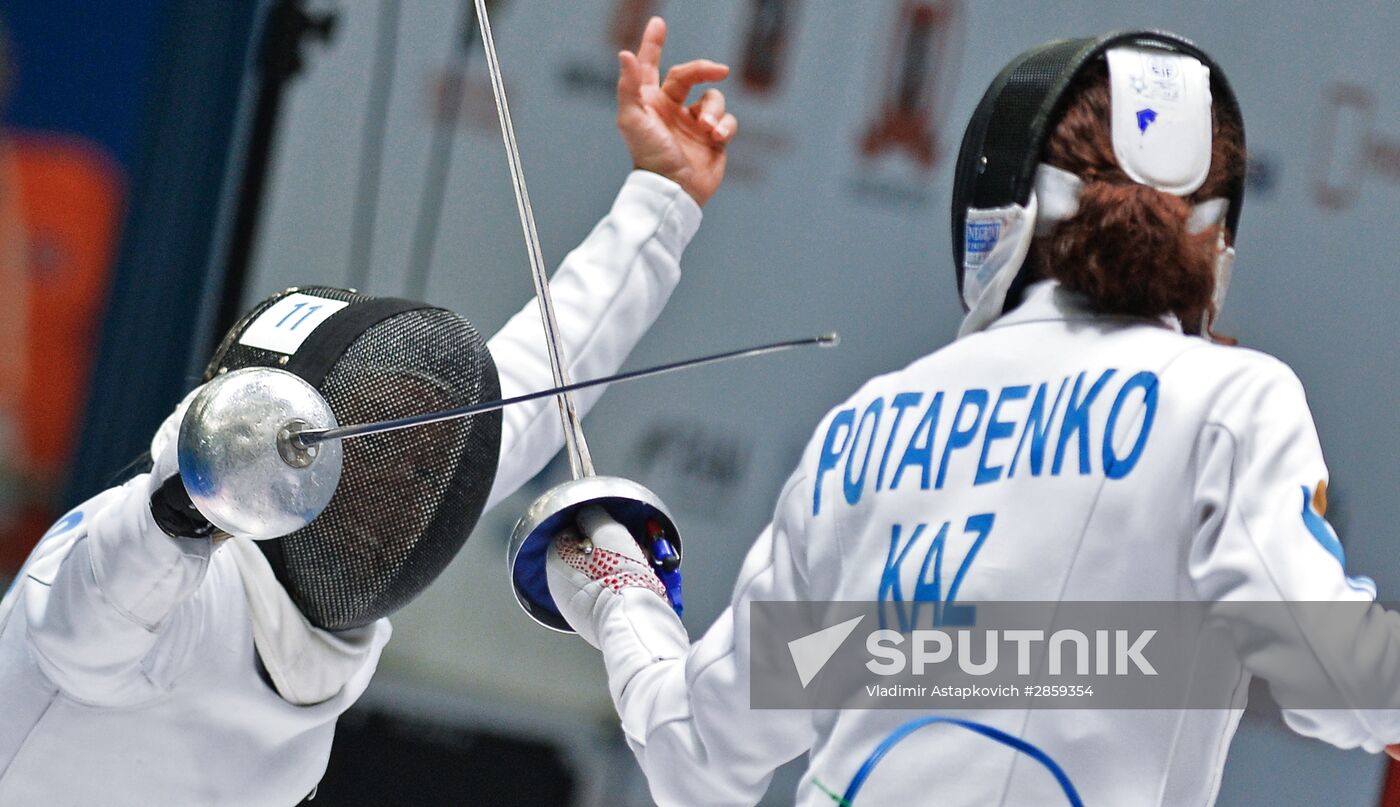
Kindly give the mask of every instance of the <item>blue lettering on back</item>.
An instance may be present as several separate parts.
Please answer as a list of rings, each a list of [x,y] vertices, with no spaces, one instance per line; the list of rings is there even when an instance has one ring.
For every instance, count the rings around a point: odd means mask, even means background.
[[[1067,444],[1071,436],[1077,433],[1079,438],[1080,460],[1080,475],[1089,475],[1092,470],[1089,455],[1089,422],[1090,408],[1110,378],[1117,372],[1114,368],[1104,372],[1081,400],[1080,392],[1087,373],[1081,373],[1077,378],[1061,424],[1056,453],[1052,467],[1052,473],[1057,476],[1061,473]]]
[[[906,467],[919,466],[922,472],[921,485],[922,490],[928,490],[931,483],[932,448],[944,394],[941,390],[934,397],[911,437],[890,486],[892,490],[898,487],[902,475]],[[925,435],[921,441],[920,434]]]
[[[878,594],[880,628],[886,628],[887,604],[892,606],[902,632],[908,632],[918,624],[923,604],[933,605],[932,624],[936,626],[970,626],[975,624],[976,606],[956,604],[956,599],[969,570],[994,526],[995,514],[985,513],[968,517],[964,526],[965,535],[975,536],[972,545],[962,559],[949,585],[944,587],[943,560],[948,548],[947,540],[951,522],[942,523],[923,556],[915,582],[912,603],[907,603],[903,596],[901,581],[903,565],[927,528],[926,524],[918,524],[905,541],[900,541],[906,531],[903,524],[892,524],[890,548],[881,578]]]
[[[895,413],[894,418],[879,467],[876,487],[877,491],[883,490],[884,481],[886,477],[886,471],[892,448],[896,439],[905,409],[917,406],[921,401],[924,394],[916,392],[905,392],[897,395],[893,398],[891,406]]]
[[[1009,401],[1023,400],[1029,396],[1029,386],[1016,386],[1002,389],[988,421],[982,450],[974,482],[974,486],[996,482],[1001,478],[1003,467],[998,465],[989,467],[987,462],[992,445],[995,441],[1011,437],[1014,433],[1016,425],[1013,421],[1002,421],[998,419],[1003,404]]]
[[[856,505],[862,497],[871,456],[873,452],[875,436],[878,431],[880,418],[884,408],[883,398],[875,398],[863,413],[850,444],[851,448],[847,455],[843,484],[845,498],[848,504]],[[852,478],[852,472],[856,456],[860,449],[861,434],[865,433],[867,421],[872,423],[866,448],[860,467],[858,478]]]
[[[1109,479],[1122,479],[1129,475],[1139,461],[1147,443],[1155,418],[1158,401],[1159,382],[1156,375],[1146,370],[1136,374],[1125,383],[1115,400],[1109,415],[1104,437],[1103,450],[1104,472]],[[1118,417],[1130,390],[1140,387],[1144,392],[1142,425],[1136,441],[1128,456],[1121,459],[1116,456],[1113,443]]]
[[[900,540],[904,525],[893,524],[889,551],[881,578],[876,600],[882,604],[880,610],[880,627],[885,628],[885,610],[883,605],[887,600],[894,603],[902,630],[907,630],[910,619],[908,611],[901,607],[904,602],[900,574],[903,562],[926,528],[926,524],[919,524],[902,546]]]
[[[1045,412],[1044,406],[1049,384],[1042,383],[1038,388],[1028,419],[1007,474],[1008,478],[1014,477],[1019,463],[1022,449],[1030,437],[1030,466],[1032,475],[1038,476],[1042,473],[1046,443],[1048,439],[1050,425],[1054,420],[1064,393],[1068,385],[1068,379],[1063,379],[1049,412]]]
[[[820,513],[823,477],[825,473],[835,469],[850,440],[855,416],[855,408],[840,411],[834,416],[828,429],[822,449],[819,455],[815,479],[813,499],[813,517]],[[841,448],[836,448],[838,430],[844,427],[844,435],[841,439]]]
[[[940,464],[936,485],[936,489],[942,489],[945,483],[949,460],[954,450],[965,448],[972,443],[982,423],[990,397],[988,391],[983,389],[968,389],[964,394],[952,423],[951,431],[948,437]],[[976,411],[971,425],[965,428],[959,428],[964,419],[962,413],[975,406]]]

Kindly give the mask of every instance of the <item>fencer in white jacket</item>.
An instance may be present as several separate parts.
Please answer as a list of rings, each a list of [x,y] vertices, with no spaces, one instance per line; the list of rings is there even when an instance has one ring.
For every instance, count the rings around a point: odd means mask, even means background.
[[[1282,361],[1199,335],[1223,293],[1224,238],[1195,233],[1190,202],[1123,176],[1108,137],[1108,89],[1098,65],[1098,84],[1076,96],[1044,156],[1074,188],[1059,229],[1043,225],[1029,285],[1009,312],[976,297],[961,339],[866,384],[821,420],[739,574],[729,609],[693,644],[634,540],[602,512],[586,511],[578,524],[590,544],[568,533],[557,542],[548,569],[551,594],[572,627],[601,650],[624,733],[660,805],[752,805],[762,796],[776,767],[805,754],[808,768],[795,798],[802,807],[841,805],[860,778],[859,805],[1051,805],[1068,803],[1066,789],[1024,753],[953,725],[931,726],[903,738],[867,779],[861,769],[911,714],[877,709],[752,709],[753,604],[772,601],[880,602],[897,583],[906,596],[922,587],[930,559],[939,560],[958,602],[1160,601],[1173,603],[1370,602],[1376,593],[1370,581],[1348,575],[1340,542],[1324,520],[1327,471],[1302,385]],[[1231,625],[1242,651],[1218,682],[1221,708],[1140,710],[1014,708],[958,711],[957,716],[1029,743],[1057,762],[1085,804],[1117,807],[1210,806],[1251,677],[1289,680],[1292,660],[1312,655],[1294,631],[1247,619]],[[1400,618],[1378,608],[1359,630],[1365,658],[1319,659],[1327,673],[1305,683],[1359,708],[1289,708],[1284,717],[1293,729],[1341,747],[1377,752],[1400,739],[1400,711],[1360,708],[1390,702],[1400,683]],[[1201,193],[1242,181],[1241,134],[1217,131],[1211,178]],[[1174,76],[1201,65],[1170,62],[1158,74]],[[1155,305],[1157,314],[1121,313]]]
[[[910,715],[882,710],[805,711],[750,709],[750,603],[767,601],[878,602],[895,524],[962,522],[974,514],[994,513],[994,527],[971,560],[969,536],[946,549],[945,574],[968,560],[958,601],[1337,601],[1370,599],[1375,592],[1345,573],[1339,548],[1315,535],[1303,515],[1328,476],[1301,385],[1289,368],[1270,356],[1181,334],[1179,324],[1097,315],[1051,280],[1030,288],[1027,301],[989,328],[866,385],[823,420],[740,571],[731,606],[694,645],[664,599],[645,588],[622,588],[593,605],[593,619],[570,623],[600,644],[624,730],[661,805],[756,804],[775,767],[806,753],[810,764],[796,803],[813,807],[834,803],[814,780],[841,794],[871,750]],[[958,713],[1043,748],[1064,768],[1087,805],[1211,805],[1240,710],[1022,710]],[[866,785],[859,802],[873,804],[1022,805],[1065,804],[1064,796],[1048,774],[1009,749],[938,727],[910,737]],[[1329,710],[1285,715],[1294,729],[1339,745],[1376,751],[1400,738],[1400,714]],[[1335,684],[1342,691],[1394,690],[1400,670],[1359,666]],[[930,529],[899,566],[904,592],[911,592],[934,535]],[[1400,650],[1400,631],[1391,620],[1375,627],[1395,633],[1385,644]],[[1240,670],[1240,707],[1249,677],[1278,671]],[[1253,636],[1264,647],[1278,637]]]
[[[42,539],[0,605],[0,805],[292,805],[312,793],[326,768],[336,720],[365,691],[390,632],[388,619],[342,635],[319,630],[302,618],[257,548],[237,537],[216,545],[205,539],[168,538],[154,523],[149,503],[153,486],[175,472],[174,442],[185,400],[151,442],[155,468],[97,496],[70,512]],[[680,256],[700,224],[701,208],[723,180],[726,146],[738,128],[719,91],[711,89],[692,107],[682,103],[694,84],[722,79],[728,69],[709,61],[678,65],[661,84],[658,70],[665,27],[655,22],[639,54],[625,56],[618,123],[636,166],[607,215],[551,278],[562,337],[575,379],[613,374],[660,313],[680,277]],[[496,504],[541,470],[562,444],[561,426],[543,401],[504,410],[499,468],[487,507]],[[552,386],[538,310],[533,301],[489,341],[505,398]],[[581,412],[598,399],[597,391],[578,396]],[[276,663],[278,687],[265,672]]]

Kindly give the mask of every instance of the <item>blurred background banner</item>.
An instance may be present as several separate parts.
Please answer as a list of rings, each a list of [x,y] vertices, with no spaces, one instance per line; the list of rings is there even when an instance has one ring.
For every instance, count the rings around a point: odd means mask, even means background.
[[[1162,27],[1194,39],[1228,68],[1248,121],[1252,163],[1234,282],[1221,330],[1289,362],[1306,384],[1332,470],[1333,513],[1352,567],[1377,579],[1383,599],[1400,590],[1392,533],[1400,518],[1400,429],[1394,428],[1400,293],[1400,85],[1395,84],[1400,7],[1392,1],[1162,0],[571,0],[496,0],[492,15],[546,256],[555,265],[604,214],[630,165],[613,125],[617,49],[634,46],[648,15],[663,14],[672,26],[667,61],[711,56],[736,67],[725,89],[742,124],[727,183],[709,206],[670,307],[628,366],[836,329],[843,349],[733,365],[617,389],[600,402],[587,426],[599,466],[638,478],[669,503],[686,535],[687,626],[697,636],[724,608],[739,565],[817,421],[869,375],[898,368],[952,339],[961,316],[951,265],[947,209],[961,131],[983,89],[1011,56],[1038,42],[1119,28]],[[0,188],[0,337],[0,558],[12,570],[53,511],[103,487],[141,452],[160,419],[187,389],[230,313],[290,284],[354,285],[371,294],[420,296],[460,312],[491,334],[532,295],[480,44],[468,0],[16,2],[1,10],[15,46]],[[346,718],[317,804],[648,804],[616,729],[599,659],[584,643],[537,629],[514,604],[504,571],[505,540],[526,503],[568,472],[561,463],[486,517],[447,574],[401,615],[369,698]],[[1220,805],[1374,805],[1382,803],[1384,763],[1290,735],[1260,689],[1230,753]],[[387,742],[434,762],[415,768],[371,751]],[[771,804],[790,802],[792,770],[771,791]]]
[[[82,21],[60,4],[24,4],[4,9],[0,96],[6,100],[0,143],[0,334],[4,347],[0,362],[0,569],[13,571],[60,511],[63,482],[71,460],[116,251],[117,235],[136,149],[140,113],[153,46],[156,2],[133,2],[125,11],[102,7]]]

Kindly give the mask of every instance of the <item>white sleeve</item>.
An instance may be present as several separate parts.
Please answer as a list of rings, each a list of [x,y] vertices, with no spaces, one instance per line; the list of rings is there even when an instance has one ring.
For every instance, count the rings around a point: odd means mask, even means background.
[[[797,475],[786,485],[772,524],[764,530],[746,558],[730,604],[702,639],[692,646],[681,623],[669,606],[648,589],[623,588],[597,624],[610,688],[628,742],[647,777],[653,799],[662,807],[753,804],[763,797],[775,768],[809,750],[816,737],[810,714],[799,710],[753,712],[750,708],[750,604],[755,601],[801,600],[806,589],[802,558],[806,512],[797,490],[806,476]]]
[[[1400,615],[1375,605],[1375,584],[1366,578],[1347,576],[1341,543],[1324,518],[1327,470],[1301,383],[1284,365],[1272,363],[1246,372],[1226,391],[1199,439],[1196,490],[1197,531],[1189,555],[1189,572],[1200,595],[1227,625],[1248,671],[1267,679],[1292,729],[1343,748],[1363,747],[1373,752],[1400,740],[1400,712],[1393,709],[1400,691]]]
[[[86,534],[78,536],[41,595],[37,583],[31,584],[34,600],[27,603],[29,641],[40,667],[55,685],[78,701],[104,705],[122,705],[146,690],[142,670],[154,663],[152,656],[173,613],[197,589],[204,578],[213,549],[211,540],[173,539],[160,530],[150,513],[147,475],[142,474],[117,489],[106,491],[83,508]],[[100,506],[84,511],[98,501]]]
[[[635,171],[629,175],[612,208],[580,246],[568,255],[550,282],[560,332],[572,379],[579,381],[615,374],[642,336],[656,320],[680,279],[680,257],[701,223],[701,209],[679,185],[651,172]],[[487,507],[494,506],[543,469],[564,442],[555,399],[544,399],[504,409],[500,464]],[[497,368],[503,397],[512,397],[554,386],[537,302],[533,300],[488,342]],[[582,416],[602,394],[602,387],[576,393],[575,400]]]

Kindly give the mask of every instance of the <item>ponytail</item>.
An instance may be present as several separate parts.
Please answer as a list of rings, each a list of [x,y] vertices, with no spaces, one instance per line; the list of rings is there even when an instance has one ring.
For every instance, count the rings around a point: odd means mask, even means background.
[[[1187,201],[1144,185],[1092,182],[1084,185],[1077,215],[1060,225],[1039,250],[1051,275],[1067,288],[1088,298],[1096,311],[1142,317],[1156,317],[1171,313],[1190,326],[1201,322],[1213,295],[1218,234],[1212,229],[1194,235],[1187,229],[1192,210]]]

